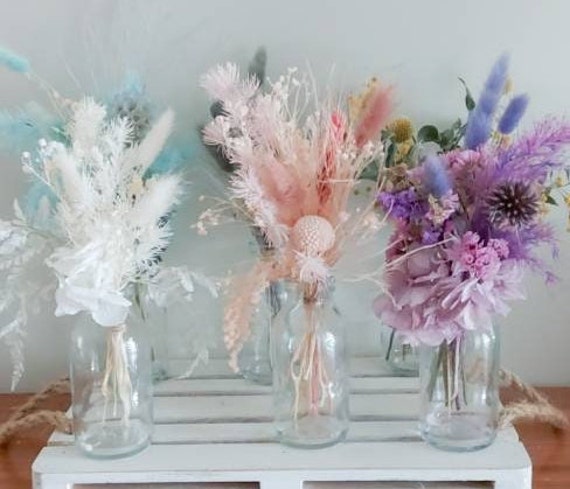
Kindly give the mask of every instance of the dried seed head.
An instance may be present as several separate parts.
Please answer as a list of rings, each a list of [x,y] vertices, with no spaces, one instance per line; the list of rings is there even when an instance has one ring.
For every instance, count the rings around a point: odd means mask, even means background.
[[[292,228],[291,239],[296,250],[310,256],[313,256],[324,253],[330,249],[334,245],[335,239],[335,232],[332,226],[328,220],[320,216],[312,215],[301,217]]]
[[[493,222],[511,225],[512,226],[521,226],[532,222],[536,217],[540,208],[540,197],[530,186],[519,182],[500,185],[491,195],[488,201],[490,216]]]

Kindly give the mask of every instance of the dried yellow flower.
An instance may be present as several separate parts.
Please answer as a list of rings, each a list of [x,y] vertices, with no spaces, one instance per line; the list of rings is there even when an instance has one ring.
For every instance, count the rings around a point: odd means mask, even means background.
[[[407,141],[397,144],[396,150],[395,161],[397,164],[401,163],[405,163],[406,160],[413,146],[413,141],[409,140],[405,140]]]
[[[388,129],[394,134],[394,141],[397,143],[403,143],[408,141],[412,139],[414,132],[413,124],[410,119],[405,117],[402,117],[395,120],[388,125]]]
[[[557,176],[554,182],[555,186],[559,188],[564,186],[565,184],[564,179],[561,177],[563,176]]]

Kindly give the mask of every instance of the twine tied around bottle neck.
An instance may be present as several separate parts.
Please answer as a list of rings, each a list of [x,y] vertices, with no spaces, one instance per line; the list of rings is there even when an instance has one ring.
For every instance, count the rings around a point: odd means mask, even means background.
[[[126,330],[126,324],[116,326],[107,328],[106,337],[106,351],[105,370],[101,387],[102,394],[105,400],[105,405],[103,415],[103,420],[106,420],[109,414],[108,410],[111,406],[113,418],[117,416],[120,408],[123,410],[121,416],[123,422],[128,422],[130,414],[132,391],[132,384],[126,359],[124,334]]]

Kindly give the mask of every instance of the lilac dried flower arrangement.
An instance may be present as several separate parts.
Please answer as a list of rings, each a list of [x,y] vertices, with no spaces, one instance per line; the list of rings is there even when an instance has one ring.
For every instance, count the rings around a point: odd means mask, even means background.
[[[466,330],[491,328],[494,314],[507,315],[511,300],[523,298],[522,281],[526,270],[542,272],[549,283],[555,277],[536,251],[543,245],[550,246],[553,254],[557,251],[554,229],[544,218],[546,206],[553,201],[550,195],[553,180],[566,169],[565,149],[570,142],[570,123],[551,117],[544,119],[528,132],[512,137],[529,103],[526,95],[512,96],[508,88],[508,57],[502,56],[494,65],[476,105],[467,90],[467,106],[471,109],[467,123],[456,127],[459,138],[450,148],[441,147],[441,152],[425,155],[415,166],[402,164],[387,171],[387,183],[378,195],[378,203],[395,227],[386,256],[387,267],[386,292],[374,302],[375,311],[384,323],[398,331],[408,342],[435,345],[455,340]]]

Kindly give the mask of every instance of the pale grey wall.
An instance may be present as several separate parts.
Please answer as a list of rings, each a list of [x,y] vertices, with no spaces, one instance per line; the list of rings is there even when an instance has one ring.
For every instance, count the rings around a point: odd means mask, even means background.
[[[462,92],[456,76],[463,76],[477,92],[494,58],[505,49],[512,53],[512,72],[517,88],[531,94],[531,105],[527,120],[549,113],[567,114],[570,103],[570,63],[567,53],[570,42],[570,5],[567,1],[503,0],[458,1],[454,0],[362,1],[238,0],[117,2],[109,0],[89,1],[57,0],[3,0],[0,21],[0,41],[28,56],[39,73],[65,94],[104,91],[120,71],[119,59],[124,56],[145,73],[151,93],[160,101],[171,104],[178,112],[178,132],[189,134],[206,115],[207,104],[197,84],[198,76],[216,62],[230,60],[244,63],[261,42],[269,51],[269,75],[278,75],[285,67],[310,65],[319,83],[327,80],[334,66],[334,84],[353,88],[373,74],[397,85],[398,111],[422,122],[444,123],[463,113]],[[570,282],[570,247],[564,234],[559,267],[561,285],[548,289],[538,280],[529,280],[529,302],[516,304],[513,312],[504,323],[504,364],[532,382],[570,384],[570,340],[568,287]],[[55,320],[47,306],[41,317],[33,319],[29,329],[26,376],[20,386],[22,390],[35,389],[65,372],[67,320]],[[231,263],[245,257],[244,230],[228,229],[200,242],[188,229],[196,200],[189,198],[177,225],[181,233],[171,252],[172,261],[181,260],[218,273]],[[348,316],[356,318],[360,327],[354,327],[353,346],[362,351],[372,347],[378,335],[368,314],[368,305],[375,291],[361,285],[350,292],[338,291]],[[11,203],[25,183],[17,161],[3,161],[0,182],[0,215],[9,216]],[[0,70],[0,104],[15,105],[37,95],[37,91],[19,77]],[[214,191],[198,169],[206,167],[201,152],[192,166],[193,195]],[[220,321],[214,304],[199,302],[187,310],[207,315],[210,328]],[[5,348],[0,346],[0,391],[9,387],[9,363]],[[565,214],[561,210],[555,218],[561,230],[565,229]],[[210,257],[211,266],[203,266]]]

